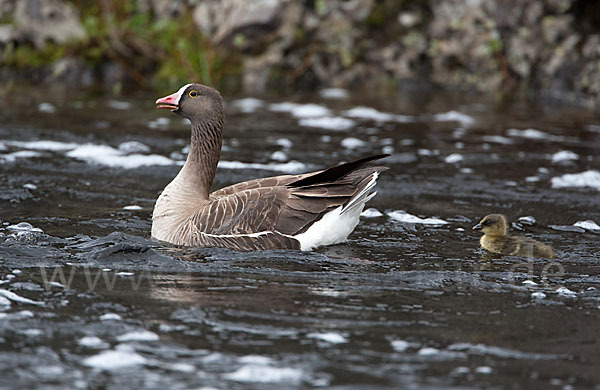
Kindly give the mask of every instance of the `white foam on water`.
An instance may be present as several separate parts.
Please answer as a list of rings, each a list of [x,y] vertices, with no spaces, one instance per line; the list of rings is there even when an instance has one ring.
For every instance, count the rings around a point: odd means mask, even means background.
[[[0,305],[2,310],[6,310],[7,308],[11,306],[11,301],[8,299],[4,297],[0,296]]]
[[[348,339],[342,335],[338,333],[332,332],[320,333],[315,332],[307,334],[307,338],[311,338],[327,342],[333,344],[337,344],[344,343],[348,342]]]
[[[417,353],[418,355],[423,356],[431,356],[436,355],[440,353],[440,350],[436,348],[430,347],[422,347]]]
[[[35,141],[7,141],[7,144],[27,149],[60,152],[67,152],[66,156],[86,161],[90,163],[94,163],[113,167],[132,168],[137,168],[142,166],[159,165],[172,165],[177,163],[173,160],[159,155],[147,155],[139,154],[139,152],[147,152],[151,149],[148,146],[136,141],[125,142],[119,145],[119,150],[106,145],[68,143],[49,140],[37,140]],[[26,150],[0,156],[3,160],[13,161],[17,158],[26,158],[39,156],[41,154]]]
[[[124,101],[120,101],[112,99],[107,101],[107,105],[111,108],[119,110],[127,110],[131,108],[131,103]]]
[[[293,146],[293,142],[290,140],[286,138],[279,138],[274,142],[278,145],[284,148],[288,149],[292,147]]]
[[[282,151],[275,151],[270,155],[271,160],[279,161],[280,162],[284,162],[288,161],[288,157],[286,153]]]
[[[439,150],[432,150],[421,148],[422,149],[418,149],[417,154],[420,156],[429,156],[438,155],[440,154]]]
[[[448,346],[447,349],[451,351],[460,351],[475,355],[492,356],[507,359],[534,360],[551,360],[561,358],[561,355],[543,353],[527,352],[495,346],[480,344],[474,344],[466,342],[458,342]]]
[[[235,372],[228,373],[223,376],[226,379],[238,382],[253,383],[281,383],[287,386],[292,385],[299,384],[305,375],[301,369],[299,369],[288,367],[275,367],[266,365],[248,364],[238,368]]]
[[[567,174],[557,177],[551,178],[551,183],[553,188],[575,187],[587,187],[595,189],[600,191],[600,172],[595,170],[589,170],[581,173],[571,174]]]
[[[563,286],[555,290],[556,293],[561,296],[568,297],[576,297],[577,295],[577,293]]]
[[[299,126],[309,127],[322,128],[324,129],[341,131],[346,130],[355,126],[357,124],[353,120],[341,117],[333,116],[326,116],[324,117],[308,118],[304,118],[299,121]]]
[[[142,210],[143,208],[141,206],[137,205],[128,205],[123,207],[124,210]]]
[[[37,140],[33,141],[5,141],[6,145],[14,146],[26,149],[36,150],[55,151],[64,151],[71,150],[75,148],[80,145],[76,143],[64,142],[49,140]]]
[[[112,320],[118,320],[118,321],[122,320],[122,318],[119,314],[113,313],[107,313],[100,316],[99,319],[103,321]]]
[[[552,163],[557,163],[565,161],[569,161],[578,160],[579,156],[575,153],[571,151],[562,150],[564,151],[555,152],[552,156]]]
[[[348,91],[344,89],[338,88],[326,88],[321,90],[320,89],[319,94],[322,98],[329,99],[344,99],[348,97],[349,95]]]
[[[186,373],[192,373],[196,371],[196,367],[194,365],[185,363],[176,363],[168,365],[170,366],[167,367],[172,370],[181,372]],[[210,389],[206,387],[202,387],[197,390],[199,390],[206,389],[204,390]],[[217,390],[219,389],[214,389]]]
[[[280,112],[288,112],[292,115],[297,118],[302,118],[319,117],[331,115],[331,111],[327,108],[323,106],[311,103],[306,104],[302,104],[287,102],[283,102],[281,103],[272,104],[268,107],[271,111]]]
[[[539,284],[531,280],[526,280],[521,283],[528,286],[536,286]]]
[[[43,233],[42,229],[34,227],[29,223],[27,222],[21,222],[19,223],[14,225],[10,225],[6,227],[8,230],[20,232],[28,232],[39,233]]]
[[[309,287],[309,291],[314,294],[317,295],[332,297],[337,297],[345,295],[345,294],[337,290],[331,288],[317,287]]]
[[[78,147],[66,153],[67,156],[73,158],[85,161],[91,163],[114,167],[130,169],[138,168],[144,166],[155,166],[153,165],[165,166],[177,164],[174,160],[160,155],[149,155],[135,154],[125,155],[120,151],[107,145],[85,144]]]
[[[128,141],[120,144],[119,144],[118,148],[121,152],[129,154],[136,153],[147,153],[151,151],[150,147],[140,142],[136,141]]]
[[[469,374],[470,372],[470,368],[464,366],[460,366],[455,368],[450,372],[451,377],[452,376],[456,376]]]
[[[43,335],[44,332],[40,329],[34,328],[30,328],[22,331],[22,334],[28,337],[38,337],[42,335]]]
[[[522,216],[524,217],[519,217],[519,222],[520,222],[527,225],[533,225],[536,223],[536,219],[532,216]]]
[[[491,367],[487,366],[480,366],[475,368],[475,373],[484,374],[490,374],[494,371],[493,370]]]
[[[64,375],[64,371],[63,367],[55,365],[42,365],[40,366],[36,366],[32,368],[35,372],[35,373],[43,377],[48,378],[56,378],[60,376]]]
[[[445,157],[444,161],[447,163],[452,164],[461,162],[465,159],[464,158],[461,154],[455,153],[454,153]]]
[[[364,141],[357,138],[351,137],[349,137],[342,140],[341,143],[342,146],[347,149],[356,149],[361,148],[367,145],[368,144]]]
[[[241,363],[246,364],[255,364],[268,365],[273,363],[273,359],[269,357],[258,355],[247,355],[242,357],[241,357],[237,360]]]
[[[140,341],[155,341],[159,340],[159,336],[155,333],[150,331],[144,330],[134,331],[130,332],[117,336],[117,340],[121,342]]]
[[[532,140],[538,140],[559,141],[563,141],[567,138],[561,136],[557,136],[546,133],[537,129],[532,128],[523,130],[511,128],[506,131],[507,135],[514,137],[531,139]]]
[[[43,302],[35,301],[21,296],[13,292],[4,289],[0,289],[0,296],[1,296],[12,301],[20,303],[36,305],[39,306],[43,306],[44,304]]]
[[[501,136],[493,135],[491,136],[484,136],[480,139],[485,142],[502,144],[509,145],[514,143],[515,142],[511,139],[507,137]]]
[[[260,99],[249,97],[241,99],[235,100],[231,102],[231,105],[240,111],[244,113],[252,113],[256,111],[260,108],[264,106],[264,101]]]
[[[405,223],[420,224],[441,225],[448,224],[448,222],[438,218],[432,217],[428,218],[424,218],[424,219],[408,213],[402,210],[396,210],[391,212],[387,212],[387,215],[394,220],[400,222]]]
[[[81,346],[89,348],[102,349],[109,347],[108,346],[108,344],[98,337],[94,336],[85,336],[81,338],[76,342]]]
[[[27,150],[21,150],[23,151],[18,151],[2,155],[0,155],[0,160],[2,160],[8,162],[14,162],[18,159],[25,158],[29,158],[38,157],[42,155],[41,153],[33,151]]]
[[[168,129],[170,123],[170,119],[166,117],[160,117],[148,122],[148,127],[152,129],[157,129],[164,130]]]
[[[412,122],[415,120],[413,117],[404,115],[398,115],[390,113],[384,112],[379,111],[371,107],[362,106],[358,106],[353,108],[342,113],[344,115],[348,117],[365,120],[369,120],[377,122],[390,122],[394,121],[399,122]]]
[[[393,349],[398,352],[403,352],[407,350],[410,346],[410,343],[404,340],[394,340],[390,342],[390,343]]]
[[[436,121],[445,122],[459,122],[463,126],[468,127],[473,125],[476,121],[472,116],[462,113],[458,111],[450,111],[448,112],[435,114],[432,118]]]
[[[37,190],[37,186],[35,184],[29,183],[27,183],[23,185],[23,189],[24,188],[31,190]]]
[[[279,171],[289,173],[296,173],[302,171],[306,169],[306,165],[303,163],[295,161],[291,161],[284,163],[270,163],[266,164],[258,163],[246,163],[238,161],[228,161],[222,160],[218,162],[218,167],[224,169],[257,169],[264,170]]]
[[[378,210],[375,208],[369,208],[365,210],[360,214],[361,217],[370,218],[380,217],[383,216],[383,213],[382,213]]]
[[[52,104],[47,102],[43,102],[38,105],[38,111],[51,114],[56,112],[56,107]]]
[[[83,364],[92,368],[109,371],[133,367],[145,364],[147,360],[142,356],[138,354],[131,348],[124,348],[124,346],[119,345],[115,350],[105,351],[93,356],[87,358],[83,360]]]
[[[595,221],[591,220],[586,220],[584,221],[578,221],[573,225],[587,230],[597,231],[600,231],[600,227]]]
[[[534,299],[540,299],[538,300],[545,299],[547,297],[545,293],[541,292],[535,292],[531,294],[531,297]]]

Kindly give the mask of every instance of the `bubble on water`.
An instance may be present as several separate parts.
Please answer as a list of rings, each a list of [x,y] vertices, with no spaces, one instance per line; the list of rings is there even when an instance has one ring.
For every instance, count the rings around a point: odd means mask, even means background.
[[[346,99],[349,95],[348,91],[344,89],[338,88],[326,88],[320,90],[319,93],[320,96],[326,99]]]
[[[545,293],[541,292],[535,292],[531,294],[531,298],[541,300],[546,298],[547,297]]]
[[[316,333],[311,333],[307,334],[307,338],[312,338],[329,343],[334,344],[345,343],[349,340],[346,337],[338,333],[333,332],[319,333],[318,333],[314,332]]]
[[[51,114],[56,112],[56,107],[52,104],[47,102],[43,102],[38,105],[38,111]]]
[[[140,142],[136,141],[128,141],[120,144],[119,143],[118,149],[122,152],[127,154],[138,153],[147,153],[151,151],[150,147]]]
[[[121,342],[138,341],[155,341],[159,340],[159,336],[156,333],[145,330],[141,330],[139,331],[135,331],[126,333],[118,336],[116,339]]]
[[[113,320],[118,321],[122,320],[122,318],[119,314],[113,313],[107,313],[100,316],[99,319],[103,321]]]
[[[365,210],[360,214],[361,217],[370,218],[380,217],[383,216],[383,213],[382,213],[378,210],[375,208],[369,208]]]
[[[235,108],[244,113],[252,113],[256,111],[260,108],[264,106],[264,101],[260,99],[249,97],[241,99],[235,100],[231,102],[231,106]]]

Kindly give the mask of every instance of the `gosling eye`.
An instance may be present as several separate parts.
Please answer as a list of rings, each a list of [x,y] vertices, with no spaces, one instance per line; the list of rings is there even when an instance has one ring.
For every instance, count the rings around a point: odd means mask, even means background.
[[[492,222],[491,220],[487,220],[483,222],[482,225],[485,226],[489,226],[493,223]]]
[[[198,96],[198,92],[196,90],[193,90],[189,91],[188,95],[192,98],[194,98]]]

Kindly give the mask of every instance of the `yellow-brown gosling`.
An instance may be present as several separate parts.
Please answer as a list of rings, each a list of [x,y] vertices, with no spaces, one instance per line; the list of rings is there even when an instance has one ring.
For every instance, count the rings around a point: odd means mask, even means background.
[[[555,251],[549,246],[529,238],[508,235],[507,230],[507,222],[505,216],[500,214],[491,214],[484,217],[478,224],[473,227],[473,230],[480,231],[484,233],[480,240],[481,246],[488,251],[497,254],[541,258],[555,258]]]

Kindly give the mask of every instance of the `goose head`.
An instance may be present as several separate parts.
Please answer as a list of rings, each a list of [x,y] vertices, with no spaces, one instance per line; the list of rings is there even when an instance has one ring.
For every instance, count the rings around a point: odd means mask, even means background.
[[[486,216],[476,225],[472,229],[476,231],[482,231],[485,235],[494,236],[505,236],[507,233],[507,222],[505,216],[500,214],[491,214]]]
[[[223,117],[223,101],[219,92],[213,88],[200,84],[187,84],[183,86],[176,92],[172,94],[156,100],[157,109],[169,109],[173,112],[189,119],[192,123],[196,123]]]

